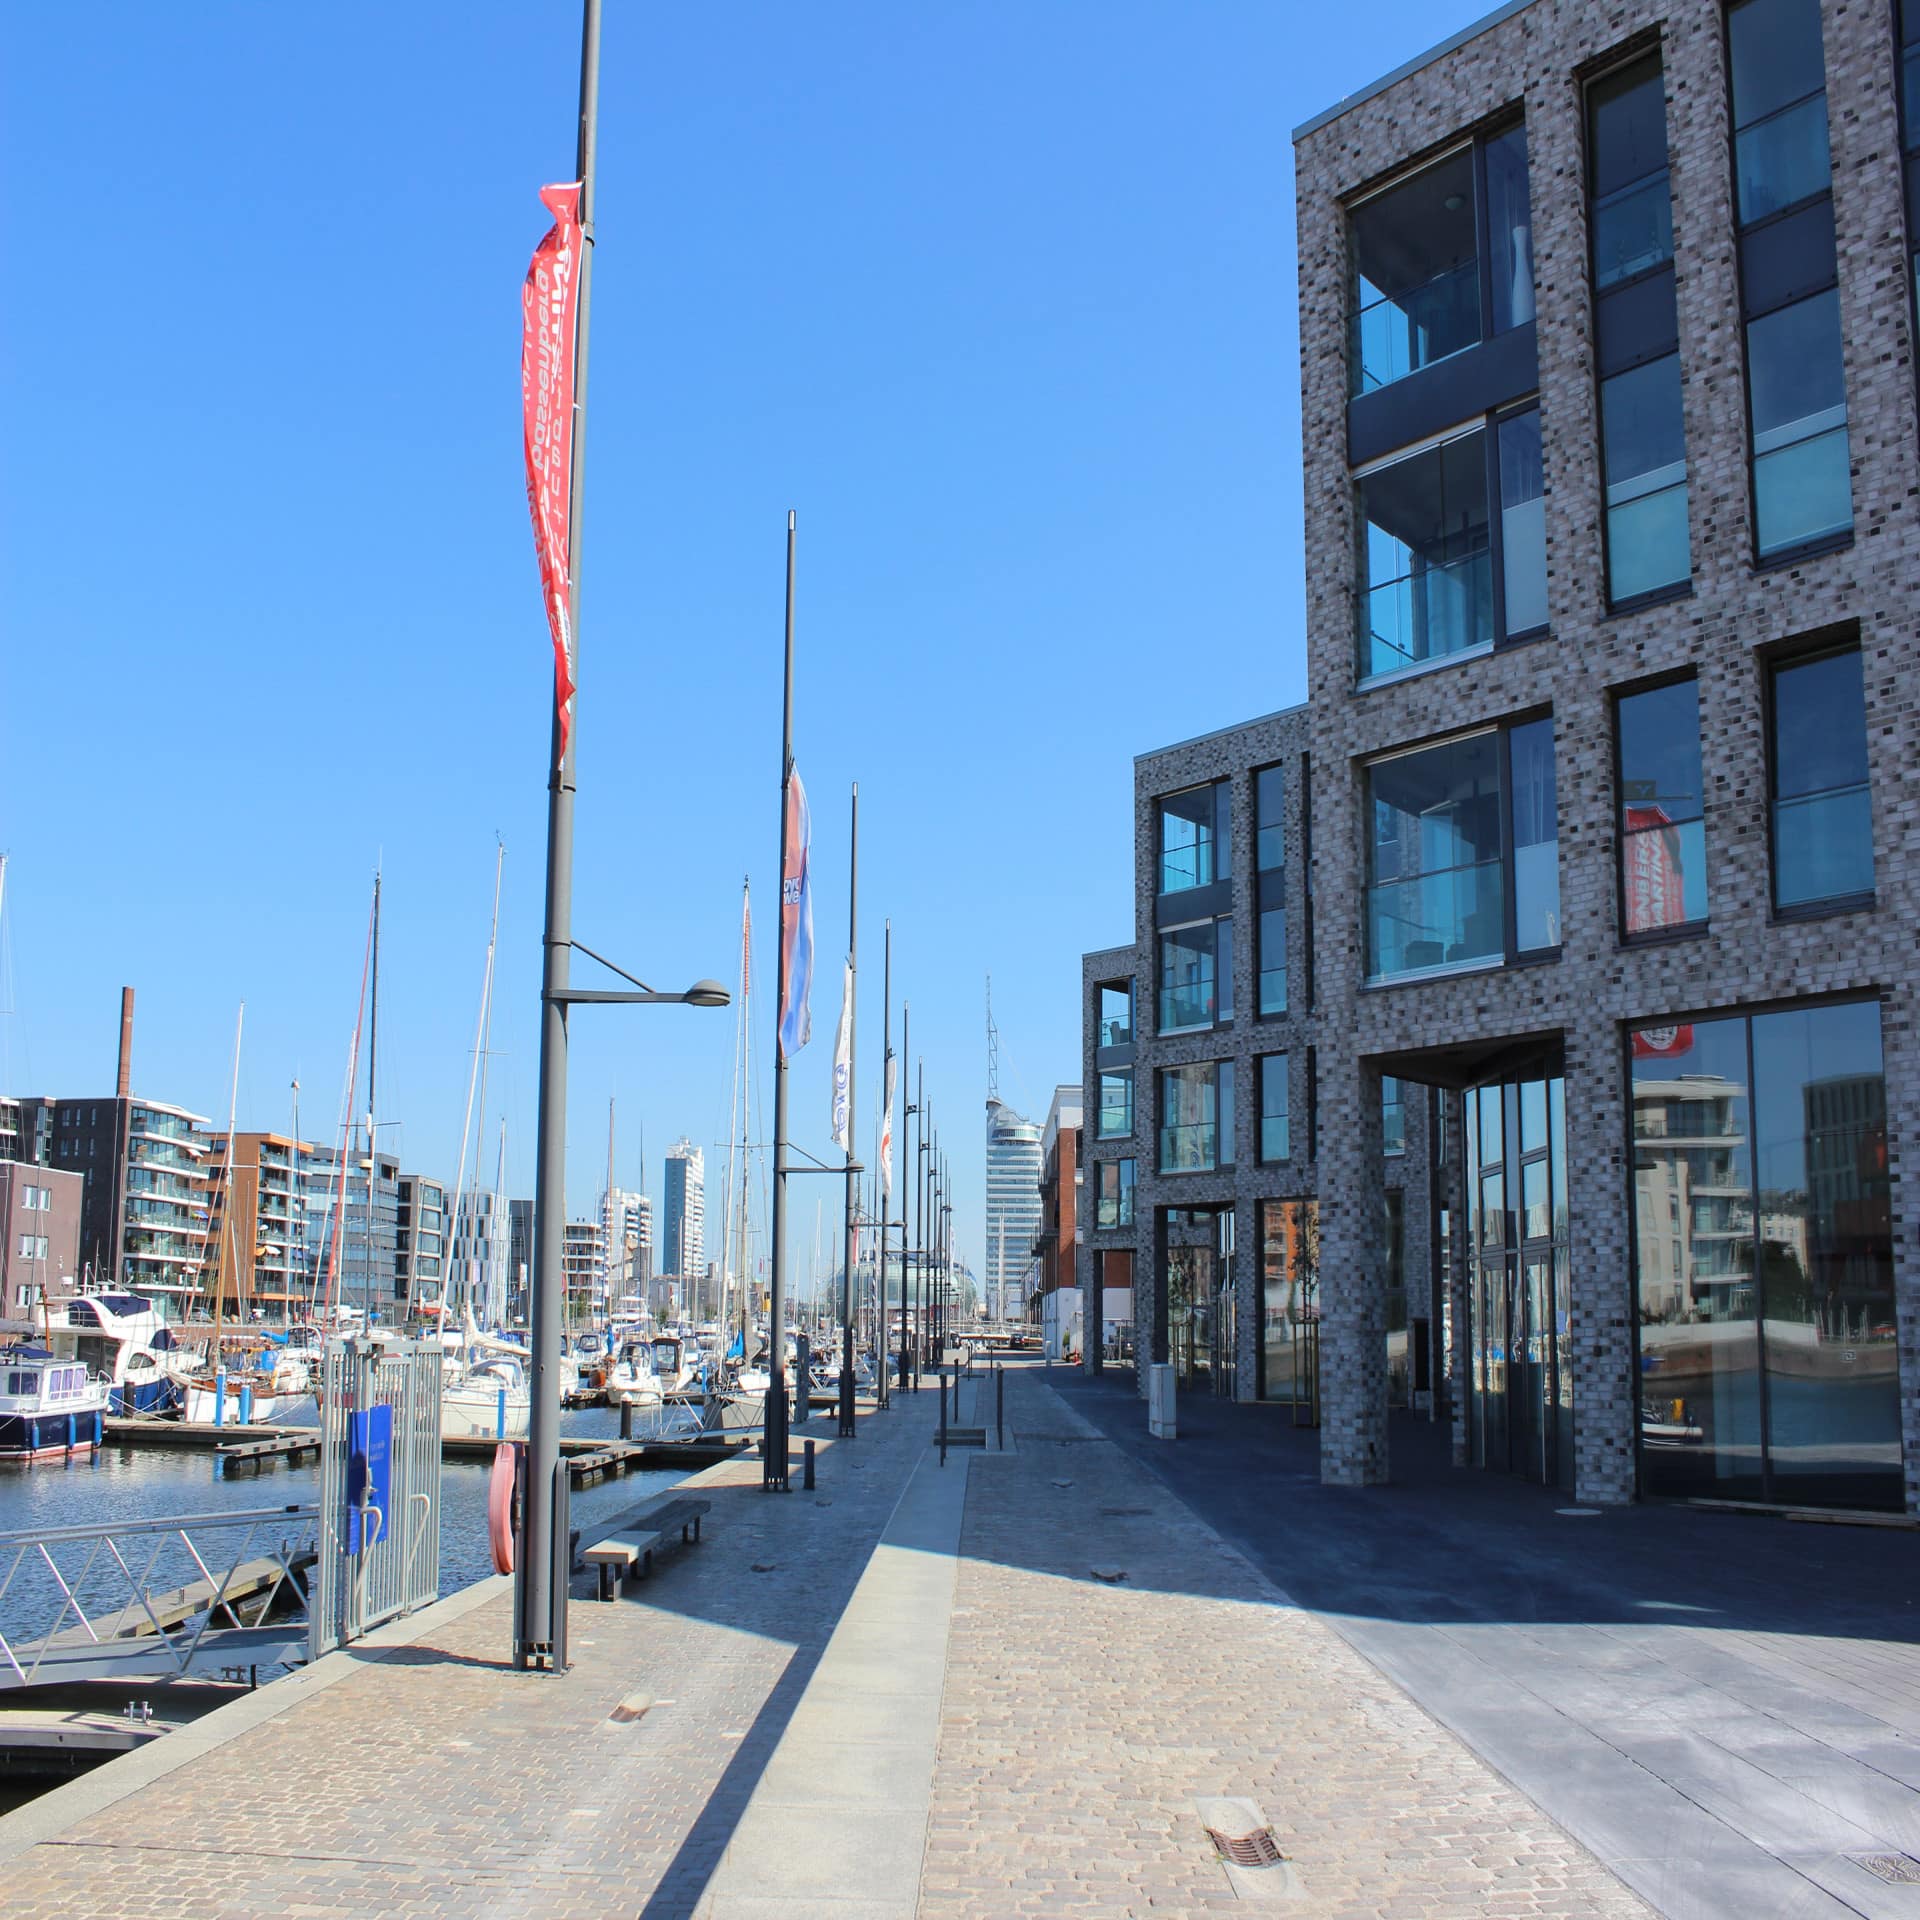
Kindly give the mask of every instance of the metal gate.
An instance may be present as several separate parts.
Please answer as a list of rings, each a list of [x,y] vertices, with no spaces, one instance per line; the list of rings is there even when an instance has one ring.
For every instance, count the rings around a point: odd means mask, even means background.
[[[313,1657],[353,1640],[384,1621],[431,1602],[438,1594],[441,1466],[441,1348],[434,1343],[359,1334],[327,1343],[318,1398],[322,1441],[319,1550],[311,1615]]]

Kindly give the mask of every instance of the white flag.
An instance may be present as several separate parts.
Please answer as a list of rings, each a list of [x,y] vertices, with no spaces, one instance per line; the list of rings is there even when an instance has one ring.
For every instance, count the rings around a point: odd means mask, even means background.
[[[883,1194],[890,1199],[893,1191],[893,1144],[895,1092],[897,1062],[890,1054],[886,1062],[883,1110],[879,1149],[880,1169]]]
[[[850,1150],[850,1091],[854,972],[850,957],[845,966],[842,1005],[835,1044],[832,1081],[832,1142],[844,1150]]]

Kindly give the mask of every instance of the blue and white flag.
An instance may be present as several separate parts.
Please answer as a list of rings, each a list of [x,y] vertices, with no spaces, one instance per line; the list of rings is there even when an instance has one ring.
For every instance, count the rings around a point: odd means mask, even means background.
[[[845,965],[842,1004],[836,1036],[832,1076],[831,1138],[834,1144],[850,1152],[850,1105],[851,1061],[854,992],[854,970],[850,956]]]
[[[810,812],[798,769],[790,768],[786,800],[786,869],[782,877],[781,908],[781,988],[778,1036],[781,1059],[792,1058],[810,1039],[810,992],[813,961],[813,933],[810,882]]]

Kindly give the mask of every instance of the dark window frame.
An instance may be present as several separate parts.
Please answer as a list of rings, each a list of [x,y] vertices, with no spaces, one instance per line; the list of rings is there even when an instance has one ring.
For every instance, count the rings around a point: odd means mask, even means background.
[[[1756,652],[1764,730],[1765,823],[1769,886],[1769,924],[1786,925],[1875,910],[1878,905],[1878,844],[1869,847],[1875,858],[1875,887],[1784,906],[1778,903],[1778,854],[1776,825],[1778,768],[1776,687],[1779,673],[1850,652],[1861,655],[1863,677],[1865,668],[1864,642],[1857,626],[1851,623],[1793,638]],[[1871,729],[1863,686],[1862,723],[1867,750],[1870,833],[1872,793]]]

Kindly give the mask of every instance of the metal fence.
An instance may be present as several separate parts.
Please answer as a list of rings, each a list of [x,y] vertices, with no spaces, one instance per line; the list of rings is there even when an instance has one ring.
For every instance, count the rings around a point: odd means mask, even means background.
[[[319,1552],[311,1617],[313,1658],[437,1597],[439,1574],[442,1350],[437,1344],[359,1335],[328,1342],[318,1397],[322,1440]]]
[[[319,1509],[310,1504],[0,1533],[0,1690],[73,1682],[218,1674],[238,1677],[305,1658],[311,1641],[307,1596],[318,1549]]]

